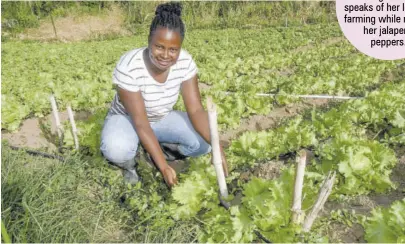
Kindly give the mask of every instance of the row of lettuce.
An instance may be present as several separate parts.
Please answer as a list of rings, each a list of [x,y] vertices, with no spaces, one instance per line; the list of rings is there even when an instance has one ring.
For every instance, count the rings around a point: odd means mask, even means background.
[[[344,103],[326,112],[313,111],[308,117],[296,117],[282,126],[272,130],[259,132],[248,132],[232,143],[227,156],[235,172],[247,165],[274,158],[281,154],[297,151],[302,148],[310,148],[315,154],[315,158],[307,168],[305,177],[303,209],[307,209],[314,204],[321,183],[329,171],[337,171],[337,180],[330,199],[337,199],[347,196],[366,195],[370,193],[385,193],[396,188],[396,184],[390,180],[390,176],[398,161],[397,156],[393,148],[405,146],[405,98],[402,93],[405,88],[405,81],[385,85],[383,89],[372,92],[364,99]],[[255,178],[239,187],[243,192],[242,204],[231,208],[230,213],[215,205],[217,201],[217,192],[213,173],[211,169],[196,170],[191,172],[189,177],[178,187],[174,190],[173,197],[177,205],[174,212],[176,217],[188,219],[197,216],[203,220],[205,229],[201,232],[200,241],[219,242],[251,242],[255,239],[254,230],[258,231],[269,240],[276,242],[293,242],[302,240],[298,234],[301,227],[290,224],[290,216],[294,177],[294,164],[287,164],[286,168],[277,180],[271,181]],[[370,242],[380,241],[387,242],[392,241],[401,242],[405,239],[404,218],[400,210],[405,208],[405,199],[393,204],[389,210],[373,210],[372,216],[365,221],[365,239]],[[315,229],[307,237],[306,241],[325,241],[325,237]],[[377,223],[390,230],[382,233],[378,228]],[[210,177],[211,181],[204,184],[204,179]],[[189,198],[181,197],[188,191]]]
[[[197,232],[198,242],[249,242],[257,240],[258,232],[267,239],[277,242],[311,241],[318,242],[328,241],[324,231],[319,225],[308,235],[302,235],[300,226],[295,226],[290,223],[290,210],[294,177],[294,165],[287,164],[281,176],[273,182],[258,178],[253,178],[248,182],[238,181],[239,175],[247,166],[251,167],[261,162],[304,148],[310,149],[316,156],[312,163],[308,166],[305,181],[303,209],[308,209],[315,202],[320,185],[328,171],[338,171],[336,184],[331,196],[331,200],[372,193],[385,193],[397,187],[389,178],[398,161],[393,147],[405,145],[405,99],[401,91],[405,90],[405,82],[400,80],[393,81],[372,92],[367,90],[381,85],[383,72],[398,67],[396,62],[380,62],[355,53],[346,43],[340,42],[330,45],[320,44],[325,53],[309,50],[293,53],[295,62],[288,66],[294,71],[287,76],[295,81],[289,84],[286,79],[284,86],[292,88],[293,93],[313,88],[300,81],[300,76],[310,81],[315,72],[324,73],[325,79],[332,77],[330,72],[340,80],[332,81],[340,88],[335,90],[315,82],[309,84],[318,85],[324,93],[350,90],[355,91],[352,95],[364,95],[366,99],[357,99],[337,106],[326,112],[317,109],[287,121],[281,126],[272,130],[256,132],[246,132],[233,142],[226,155],[233,172],[227,182],[237,184],[231,190],[232,196],[242,193],[243,197],[240,205],[234,206],[228,211],[218,205],[218,194],[214,170],[210,165],[208,157],[193,160],[188,173],[181,175],[181,184],[170,193],[151,181],[147,183],[146,192],[132,191],[125,202],[136,212],[136,218],[145,220],[147,224],[138,227],[139,231],[164,228],[168,231],[179,221],[197,223],[202,227]],[[237,59],[236,63],[226,64],[224,70],[232,81],[212,83],[212,87],[203,93],[203,97],[213,96],[219,106],[219,122],[222,128],[236,127],[241,117],[248,117],[252,114],[266,114],[272,109],[268,99],[259,100],[251,96],[256,92],[262,92],[275,84],[266,79],[255,83],[248,83],[248,77],[263,76],[266,68],[261,66],[255,69],[253,61],[246,63]],[[389,209],[375,209],[363,223],[366,241],[400,241],[404,238],[401,218],[391,213],[404,206],[404,201],[398,201]],[[82,123],[82,143],[95,153],[98,149],[99,132],[103,119],[103,112],[92,118],[90,123]],[[233,69],[228,65],[233,65],[236,73],[239,68],[248,66],[247,72],[256,70],[257,74],[234,73],[235,79],[227,72]],[[391,230],[377,236],[377,222]],[[276,77],[280,77],[280,69],[266,71]],[[284,96],[284,100],[278,99],[281,104],[295,101]],[[222,94],[219,90],[235,91],[232,95]],[[363,67],[367,72],[359,73],[357,67]],[[248,105],[260,101],[255,109]],[[151,175],[151,179],[159,181],[159,176]],[[332,53],[336,60],[327,58]],[[322,60],[319,64],[313,60]],[[179,101],[178,108],[183,109]],[[229,122],[228,118],[238,122]]]
[[[170,192],[162,187],[160,176],[146,170],[140,174],[148,174],[147,181],[128,192],[126,202],[135,213],[137,219],[148,223],[137,227],[139,231],[146,231],[145,228],[158,230],[163,228],[168,231],[175,225],[176,221],[192,222],[202,226],[197,232],[199,242],[250,242],[258,240],[257,233],[274,242],[292,242],[301,241],[322,242],[329,241],[322,226],[316,225],[309,235],[301,233],[301,227],[291,224],[290,216],[294,177],[294,164],[287,160],[280,177],[273,181],[252,177],[247,183],[238,176],[247,168],[304,148],[313,152],[315,157],[307,167],[305,176],[303,209],[308,209],[314,204],[321,184],[329,171],[337,171],[337,179],[329,200],[336,200],[373,193],[386,193],[397,188],[396,183],[391,181],[390,176],[398,161],[394,148],[405,146],[405,98],[401,91],[405,90],[405,80],[395,80],[370,93],[363,99],[358,99],[342,103],[328,110],[316,109],[288,120],[278,127],[267,131],[247,132],[234,141],[227,150],[227,157],[232,173],[228,180],[230,187],[231,199],[242,193],[241,203],[227,210],[218,205],[218,192],[215,173],[208,156],[191,160],[191,165],[187,172],[180,175],[180,184]],[[363,222],[366,240],[370,242],[401,242],[405,239],[403,220],[400,210],[405,208],[405,200],[396,202],[388,209],[377,208]],[[81,123],[80,127],[87,133],[81,136],[83,146],[94,147],[93,152],[98,150],[98,132],[103,120],[103,116],[95,117],[88,123]],[[386,229],[382,234],[377,234],[382,225]]]
[[[187,36],[183,47],[192,54],[198,65],[200,81],[213,87],[203,92],[205,96],[210,94],[219,105],[221,129],[238,127],[240,119],[255,114],[266,114],[272,109],[273,103],[284,104],[295,100],[287,94],[307,94],[320,93],[340,95],[354,95],[363,94],[364,89],[377,83],[379,75],[386,70],[395,66],[396,62],[380,61],[361,55],[346,41],[341,36],[340,28],[336,25],[315,25],[290,28],[277,28],[258,30],[202,30],[190,32]],[[39,43],[9,42],[4,44],[2,48],[3,65],[2,74],[2,128],[11,131],[17,130],[23,120],[29,117],[41,117],[50,113],[51,108],[49,100],[50,94],[54,94],[61,110],[65,110],[67,104],[71,104],[73,110],[95,110],[105,107],[111,100],[115,91],[111,81],[113,70],[119,57],[127,51],[147,44],[147,37],[135,36],[130,38],[97,42],[59,43]],[[278,93],[276,98],[254,98],[254,93]],[[183,108],[181,101],[175,107],[179,109]],[[226,94],[233,91],[237,94]]]
[[[287,160],[280,176],[272,181],[255,177],[241,179],[240,174],[250,167],[266,162],[282,154],[290,153],[305,148],[315,153],[314,160],[306,167],[303,209],[308,211],[315,201],[321,183],[328,171],[333,170],[337,172],[337,177],[330,201],[376,192],[385,193],[393,190],[398,186],[388,178],[398,161],[393,148],[405,146],[404,129],[405,102],[401,92],[405,87],[405,80],[383,85],[379,90],[370,93],[366,98],[343,103],[327,111],[316,109],[305,115],[290,119],[277,128],[260,132],[247,132],[236,140],[226,151],[232,173],[228,179],[231,202],[237,203],[228,210],[218,205],[218,192],[215,173],[208,156],[191,160],[190,168],[184,173],[179,174],[180,184],[171,191],[167,189],[160,174],[141,160],[138,169],[144,180],[133,188],[122,183],[122,177],[94,155],[85,161],[69,157],[65,164],[56,164],[44,173],[35,172],[29,176],[32,181],[31,187],[16,187],[29,170],[10,170],[22,167],[17,162],[25,162],[21,156],[14,158],[2,172],[2,188],[14,197],[1,202],[10,204],[4,212],[4,222],[13,240],[23,242],[35,239],[50,242],[70,241],[75,242],[113,240],[107,238],[109,231],[107,227],[114,223],[131,240],[146,241],[139,238],[142,232],[152,236],[164,233],[168,236],[178,228],[190,227],[184,235],[190,237],[189,241],[210,242],[260,242],[259,235],[273,242],[328,242],[326,231],[331,216],[319,217],[309,234],[303,234],[300,226],[292,226],[290,218],[295,166],[292,157]],[[365,231],[364,237],[367,242],[405,242],[404,220],[405,199],[393,202],[388,208],[377,207],[369,214],[360,218]],[[82,145],[89,148],[86,138],[95,137],[90,129],[89,134],[80,136]],[[88,224],[89,228],[77,225],[77,221]],[[96,116],[89,124],[97,126]],[[78,127],[83,128],[84,123],[80,122]],[[63,221],[63,227],[57,221]],[[73,234],[66,234],[66,229]],[[40,179],[45,182],[35,182]]]
[[[290,224],[290,210],[294,177],[294,164],[287,163],[280,177],[272,181],[254,177],[245,183],[238,175],[248,167],[306,148],[314,152],[315,158],[306,170],[303,208],[308,209],[315,201],[321,183],[329,171],[337,171],[337,181],[331,196],[331,200],[375,192],[382,193],[395,189],[396,185],[389,177],[398,160],[393,148],[405,145],[405,99],[403,94],[405,83],[402,79],[384,85],[372,93],[368,90],[381,84],[381,76],[385,71],[395,68],[400,63],[374,60],[358,53],[344,40],[336,40],[332,43],[325,43],[326,39],[340,36],[337,26],[327,27],[319,25],[302,28],[239,31],[235,30],[213,31],[197,31],[188,36],[185,47],[195,58],[200,67],[200,81],[212,86],[203,92],[203,99],[211,95],[219,106],[219,124],[222,129],[237,127],[241,118],[246,118],[253,114],[266,114],[272,109],[273,103],[283,104],[295,101],[288,94],[320,93],[340,95],[360,95],[366,98],[343,103],[325,112],[317,109],[289,120],[273,130],[254,132],[246,132],[233,142],[226,154],[233,174],[229,178],[231,198],[242,193],[241,203],[227,210],[219,206],[215,174],[208,157],[193,159],[187,173],[180,175],[180,184],[170,192],[165,188],[160,175],[145,167],[140,169],[145,180],[136,187],[125,189],[125,204],[132,210],[128,218],[137,219],[136,232],[141,233],[149,231],[172,231],[178,221],[197,224],[196,237],[200,242],[251,242],[257,240],[259,234],[274,242],[294,242],[299,241],[324,242],[328,240],[319,225],[308,235],[300,235],[301,227]],[[29,116],[43,116],[50,112],[49,94],[54,92],[61,108],[70,102],[75,110],[91,110],[96,112],[87,122],[79,122],[81,146],[90,154],[98,155],[100,133],[106,111],[105,104],[110,102],[114,91],[111,85],[111,73],[116,61],[121,54],[137,45],[145,44],[146,39],[135,37],[112,42],[64,44],[6,43],[3,48],[2,91],[2,127],[11,131],[17,129],[23,119]],[[389,209],[376,209],[364,222],[366,240],[370,242],[404,241],[404,225],[401,210],[405,208],[405,201],[397,201]],[[99,172],[100,182],[110,187],[102,189],[105,207],[109,208],[109,200],[114,201],[122,195],[122,186],[109,169],[104,168]],[[278,93],[277,98],[255,98],[254,93]],[[66,146],[72,145],[73,139],[66,133]],[[389,231],[377,235],[380,225]],[[184,109],[181,100],[175,108]],[[311,44],[312,48],[299,48]],[[234,92],[226,95],[223,91]]]

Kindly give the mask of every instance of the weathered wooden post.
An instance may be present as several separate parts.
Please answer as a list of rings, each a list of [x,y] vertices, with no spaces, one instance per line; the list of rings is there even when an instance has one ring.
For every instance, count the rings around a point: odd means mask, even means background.
[[[296,173],[294,191],[292,207],[291,212],[292,210],[292,219],[293,223],[298,224],[302,223],[303,221],[304,213],[301,208],[302,208],[302,193],[303,185],[305,170],[307,154],[305,150],[301,150],[298,156],[296,161],[297,161]]]
[[[318,198],[310,213],[307,216],[303,224],[303,228],[304,232],[309,232],[311,228],[314,221],[318,215],[318,214],[323,207],[327,199],[331,193],[335,180],[336,176],[336,172],[329,172],[328,176],[327,176],[322,185],[319,193]]]

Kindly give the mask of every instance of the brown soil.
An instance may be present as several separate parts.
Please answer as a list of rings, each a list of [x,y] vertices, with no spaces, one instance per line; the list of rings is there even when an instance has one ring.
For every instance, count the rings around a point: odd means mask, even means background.
[[[189,164],[190,163],[186,161],[188,160],[174,160],[176,161],[168,162],[168,163],[176,172],[177,174],[181,173],[185,173],[183,172],[188,168]]]
[[[359,214],[369,214],[371,210],[377,206],[388,207],[394,202],[401,199],[405,198],[405,155],[400,155],[399,160],[391,175],[391,180],[398,185],[396,189],[390,192],[382,194],[372,193],[368,195],[361,195],[349,201],[340,203],[334,202],[327,202],[325,205],[325,211],[329,213],[331,210],[338,209],[351,209],[355,210]]]
[[[32,119],[28,119],[24,121],[18,132],[14,133],[2,133],[2,139],[6,139],[10,145],[20,147],[27,147],[35,149],[42,148],[50,149],[48,151],[52,151],[56,149],[56,146],[48,141],[42,136],[42,132],[40,128],[39,119],[34,118]]]
[[[341,209],[354,210],[355,214],[370,215],[371,210],[379,206],[382,207],[389,207],[395,201],[405,198],[405,155],[400,152],[398,164],[393,170],[391,177],[392,181],[398,185],[397,189],[385,194],[378,194],[374,193],[369,195],[361,195],[345,202],[326,202],[325,206],[320,215],[320,217],[327,217],[331,211]],[[351,226],[338,222],[331,222],[330,226],[328,226],[326,231],[332,242],[340,242],[351,243],[356,242],[364,243],[364,230],[362,226],[358,224],[354,224]]]
[[[24,121],[22,125],[18,131],[14,133],[2,132],[2,139],[6,139],[10,145],[18,147],[25,147],[35,149],[45,149],[50,152],[52,151],[56,151],[57,147],[57,141],[56,126],[55,121],[52,115],[48,115],[43,118],[31,118]],[[87,119],[90,114],[89,112],[75,112],[75,121]],[[69,120],[67,111],[62,111],[64,112],[59,112],[59,116],[61,124]],[[47,125],[50,125],[49,131],[46,129]]]
[[[324,41],[323,42],[322,44],[326,46],[335,44],[344,40],[345,40],[345,37],[332,37],[334,38],[330,38]],[[293,50],[293,52],[303,52],[313,48],[313,46],[312,44],[308,44],[310,45],[301,46]]]
[[[6,139],[10,145],[20,147],[26,147],[34,149],[45,149],[50,152],[57,149],[57,143],[56,126],[52,115],[48,115],[43,118],[32,118],[25,120],[19,130],[13,133],[2,131],[2,139]],[[327,99],[312,99],[300,104],[290,105],[274,109],[269,115],[254,115],[247,119],[243,119],[240,126],[236,129],[227,131],[220,135],[221,143],[224,147],[227,147],[232,139],[238,136],[245,131],[256,131],[268,129],[276,125],[280,119],[296,115],[303,110],[312,106],[321,106],[327,103]],[[75,120],[86,120],[90,114],[89,112],[75,112]],[[59,113],[60,120],[62,124],[68,120],[68,115],[66,111],[60,112]],[[181,162],[173,163],[173,164],[179,171],[183,167]],[[50,131],[45,130],[41,127],[48,124],[51,125]]]
[[[221,144],[225,147],[229,146],[230,141],[234,138],[238,137],[243,133],[247,131],[258,131],[265,130],[275,127],[281,119],[293,117],[306,109],[316,106],[319,107],[324,106],[328,103],[328,99],[308,99],[302,103],[292,104],[286,106],[273,109],[268,115],[253,115],[246,119],[242,119],[240,126],[238,128],[230,130],[223,132],[220,136]]]
[[[354,224],[350,227],[344,224],[337,222],[332,222],[328,227],[327,234],[329,237],[331,242],[334,243],[338,242],[349,243],[365,243],[364,236],[364,228],[359,224]]]
[[[131,33],[123,28],[124,16],[119,8],[114,7],[102,17],[98,16],[68,17],[54,19],[57,38],[56,38],[53,26],[50,20],[43,21],[38,28],[31,28],[27,30],[19,36],[20,39],[35,40],[43,41],[58,40],[69,42],[74,41],[88,40],[99,36],[108,35],[116,35],[123,36],[128,35]]]
[[[257,166],[250,170],[242,172],[239,176],[239,179],[243,181],[244,182],[249,182],[252,177],[256,177],[261,178],[267,180],[272,180],[278,178],[281,174],[282,169],[284,168],[285,162],[281,161],[270,161],[266,162],[261,163]]]
[[[252,173],[254,176],[268,180],[270,180],[278,178],[281,174],[282,169],[284,166],[284,162],[280,161],[270,161],[259,165],[255,168],[253,169],[253,173]]]

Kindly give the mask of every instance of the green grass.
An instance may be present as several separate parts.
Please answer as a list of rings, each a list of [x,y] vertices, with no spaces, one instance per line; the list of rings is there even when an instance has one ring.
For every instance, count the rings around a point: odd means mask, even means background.
[[[160,176],[156,176],[156,171],[140,167],[140,172],[146,178],[141,189],[124,185],[120,171],[106,163],[103,159],[95,157],[87,158],[77,155],[67,155],[64,162],[28,155],[23,151],[15,151],[10,149],[7,144],[3,142],[2,147],[1,209],[2,213],[2,233],[8,233],[11,242],[61,243],[82,242],[184,242],[195,242],[197,238],[196,234],[199,227],[195,222],[174,222],[168,225],[166,209],[159,209],[156,203],[150,204],[149,197],[151,192],[159,192],[158,196],[167,196],[168,192]],[[128,204],[132,198],[147,209],[142,210]],[[7,243],[7,236],[3,235],[3,240]]]
[[[131,221],[131,216],[119,206],[119,200],[105,197],[106,191],[99,181],[105,173],[116,173],[100,162],[92,162],[81,159],[79,156],[69,155],[64,162],[29,156],[23,152],[12,151],[4,144],[2,150],[2,177],[1,181],[2,203],[2,220],[13,242],[105,242],[128,241],[125,232],[125,222]]]
[[[334,2],[293,2],[289,1],[245,2],[222,2],[182,1],[183,8],[182,17],[186,24],[188,30],[211,28],[209,29],[236,28],[259,28],[273,26],[301,26],[307,24],[311,24],[325,22],[329,23],[336,22]],[[147,32],[157,6],[165,1],[120,1],[116,2],[96,1],[68,2],[47,1],[5,2],[2,6],[2,25],[6,31],[11,33],[13,37],[18,33],[22,32],[26,28],[39,27],[41,21],[51,21],[50,14],[55,18],[71,16],[76,17],[91,15],[103,16],[109,11],[114,8],[120,8],[125,18],[125,27],[135,33]],[[2,37],[5,41],[8,38]]]

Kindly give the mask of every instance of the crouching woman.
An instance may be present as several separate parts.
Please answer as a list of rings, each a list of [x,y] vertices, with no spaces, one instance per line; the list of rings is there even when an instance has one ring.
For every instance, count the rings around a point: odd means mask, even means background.
[[[136,171],[135,156],[141,142],[146,151],[152,159],[155,165],[162,174],[166,184],[170,187],[177,183],[176,171],[168,165],[167,161],[187,157],[197,157],[209,153],[211,149],[208,116],[202,105],[198,84],[197,73],[198,69],[191,55],[181,48],[185,33],[185,28],[181,18],[181,5],[177,3],[166,3],[158,6],[150,28],[147,46],[134,49],[121,56],[113,73],[113,82],[117,88],[117,92],[112,102],[102,130],[101,143],[100,149],[106,159],[122,169],[127,183],[135,184],[140,180]],[[181,94],[187,112],[174,111],[173,107]],[[227,174],[226,159],[221,147],[223,165],[226,176]]]

